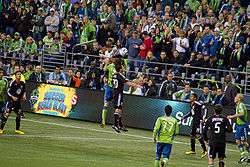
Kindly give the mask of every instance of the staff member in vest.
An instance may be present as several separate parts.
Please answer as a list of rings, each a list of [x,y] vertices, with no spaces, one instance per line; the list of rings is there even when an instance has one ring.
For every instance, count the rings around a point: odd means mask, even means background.
[[[248,141],[248,112],[246,106],[243,102],[244,99],[242,94],[237,94],[235,98],[236,108],[236,114],[228,116],[228,119],[236,119],[235,124],[236,122],[236,130],[235,135],[236,143],[238,146],[241,156],[240,161],[237,163],[242,163],[246,161],[248,161],[248,157],[250,150],[249,144]]]

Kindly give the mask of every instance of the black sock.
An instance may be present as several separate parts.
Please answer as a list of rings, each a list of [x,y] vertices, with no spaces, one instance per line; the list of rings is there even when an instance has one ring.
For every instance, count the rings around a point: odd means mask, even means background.
[[[115,121],[114,124],[117,128],[119,125],[119,120],[120,114],[118,113],[114,113],[114,117]]]
[[[3,130],[5,125],[7,121],[7,119],[4,115],[3,113],[0,119],[0,124],[1,122],[0,129],[2,129]]]
[[[20,130],[20,124],[21,120],[20,117],[16,117],[16,130]]]
[[[219,163],[219,167],[224,167],[224,161],[220,161]]]
[[[199,141],[203,150],[203,152],[206,152],[207,151],[204,140],[203,138],[200,138]]]
[[[119,126],[122,127],[123,127],[122,118],[121,114],[120,116],[119,114]]]
[[[191,151],[194,151],[195,153],[195,139],[193,138],[191,138]]]

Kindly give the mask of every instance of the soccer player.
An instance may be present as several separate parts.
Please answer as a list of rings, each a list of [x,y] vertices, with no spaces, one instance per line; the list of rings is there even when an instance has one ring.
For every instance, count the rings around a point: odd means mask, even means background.
[[[112,78],[115,72],[115,64],[113,62],[112,58],[110,58],[104,68],[105,76],[103,80],[104,82],[104,103],[102,111],[102,121],[100,125],[100,127],[104,128],[106,124],[106,119],[108,108],[112,100],[113,95],[112,97],[113,85]]]
[[[0,114],[1,112],[0,116],[1,115],[4,107],[6,98],[4,97],[6,97],[6,93],[8,88],[8,83],[7,79],[3,77],[4,75],[4,71],[1,67],[0,70]]]
[[[186,155],[196,154],[195,149],[195,142],[196,138],[198,139],[200,143],[203,150],[203,152],[201,156],[201,158],[203,158],[207,155],[207,151],[205,143],[202,135],[203,123],[204,122],[207,115],[207,110],[205,106],[197,101],[198,99],[198,95],[194,93],[192,93],[190,97],[191,111],[180,120],[182,121],[189,117],[193,117],[192,127],[191,134],[191,150],[186,152]]]
[[[221,114],[223,110],[223,106],[219,104],[216,104],[214,110],[214,115],[208,118],[207,122],[206,120],[205,127],[203,133],[204,139],[208,144],[209,151],[208,155],[209,155],[208,163],[208,167],[214,167],[214,159],[215,159],[217,154],[218,154],[219,162],[219,167],[224,167],[225,165],[224,160],[225,156],[226,142],[225,140],[226,136],[226,132],[231,133],[233,130],[228,119],[224,116]]]
[[[16,80],[12,80],[10,84],[7,92],[8,96],[8,100],[7,101],[5,110],[0,119],[0,134],[4,133],[3,132],[4,127],[11,112],[12,111],[14,111],[16,114],[16,128],[15,133],[19,134],[23,134],[25,133],[20,130],[21,114],[21,100],[26,100],[25,82],[21,81],[21,72],[16,70],[15,75]]]
[[[228,116],[228,119],[236,119],[235,124],[236,122],[236,126],[235,128],[236,130],[235,135],[236,143],[238,146],[241,156],[239,163],[244,163],[242,162],[248,161],[248,157],[250,150],[249,144],[248,141],[248,121],[247,123],[248,115],[248,111],[244,103],[243,102],[244,99],[242,94],[237,94],[234,101],[235,101],[236,105],[236,114]],[[245,153],[244,148],[244,146],[246,151]]]
[[[167,115],[158,118],[155,124],[155,126],[153,132],[153,137],[154,141],[156,144],[156,154],[155,167],[164,167],[166,166],[171,154],[173,140],[175,135],[177,135],[179,132],[179,126],[176,119],[175,118],[171,116],[172,111],[172,107],[169,105],[168,104],[165,108],[165,114]],[[160,163],[161,155],[163,158],[163,159]]]
[[[125,132],[128,131],[124,126],[122,122],[122,114],[123,96],[124,84],[133,85],[133,83],[129,82],[128,81],[124,75],[122,74],[123,70],[122,66],[120,64],[116,64],[115,69],[116,71],[112,78],[113,82],[113,99],[115,111],[114,114],[114,124],[112,127],[116,132],[120,133],[120,130],[125,131]]]

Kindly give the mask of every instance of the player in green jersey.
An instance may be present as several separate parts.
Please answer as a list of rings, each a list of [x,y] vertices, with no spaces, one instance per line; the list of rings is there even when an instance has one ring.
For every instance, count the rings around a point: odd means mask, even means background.
[[[2,115],[3,107],[5,106],[6,94],[8,87],[8,83],[7,79],[3,77],[4,73],[4,71],[1,67],[0,70],[0,112]]]
[[[235,98],[236,108],[236,114],[228,116],[228,119],[236,119],[235,124],[236,122],[235,131],[236,129],[235,135],[236,143],[238,146],[241,156],[239,163],[248,162],[249,162],[248,157],[248,156],[250,152],[250,147],[248,141],[248,111],[244,103],[243,102],[244,99],[242,94],[237,94]],[[245,147],[246,153],[244,150],[244,145]]]
[[[167,115],[158,118],[155,124],[154,130],[153,131],[153,135],[154,141],[156,144],[156,154],[155,167],[165,167],[169,159],[171,152],[174,136],[178,134],[179,132],[179,126],[176,119],[175,118],[171,116],[172,111],[172,107],[169,105],[168,104],[165,108],[165,114]],[[163,159],[160,163],[161,155],[163,158]]]
[[[114,59],[110,58],[106,63],[104,69],[104,73],[105,75],[103,80],[104,82],[104,103],[102,111],[102,121],[100,127],[104,128],[106,124],[106,119],[108,108],[112,100],[113,95],[112,94],[113,87],[112,78],[115,72],[116,72],[115,69]]]

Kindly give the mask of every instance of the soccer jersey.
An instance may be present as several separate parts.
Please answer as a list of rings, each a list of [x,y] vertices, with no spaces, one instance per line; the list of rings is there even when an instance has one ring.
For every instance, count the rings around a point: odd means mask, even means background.
[[[110,87],[114,87],[113,86],[112,78],[115,72],[116,72],[115,67],[116,66],[112,63],[113,64],[108,64],[110,65],[105,66],[104,70],[106,74],[108,79],[108,83]]]
[[[204,132],[204,139],[207,140],[209,139],[210,144],[225,144],[226,140],[226,132],[231,132],[232,130],[232,126],[231,126],[229,121],[225,116],[221,115],[214,115],[210,117],[209,117],[205,125]],[[207,132],[209,131],[210,133]]]
[[[163,117],[159,117],[156,122],[155,125],[153,132],[153,136],[154,138],[157,137],[157,142],[160,143],[166,143],[171,144],[173,143],[174,135],[178,134],[179,132],[179,126],[176,119],[174,117],[170,116],[161,116]]]
[[[247,118],[248,116],[247,109],[244,103],[240,102],[242,103],[237,104],[236,109],[236,114],[243,114],[243,116],[239,117],[237,117],[236,122],[237,125],[243,125],[247,124]]]
[[[112,78],[112,83],[114,90],[114,94],[123,93],[124,85],[124,83],[128,82],[127,81],[125,77],[125,76],[120,73],[115,73]]]
[[[13,82],[12,80],[9,86],[8,93],[9,100],[12,100],[11,96],[17,97],[18,99],[18,101],[20,101],[26,91],[25,88],[25,83],[22,81],[21,80],[18,84],[15,79],[14,81],[13,79]]]
[[[5,94],[7,90],[8,86],[8,82],[7,79],[3,78],[1,79],[0,80],[0,102],[6,101],[5,100]]]

